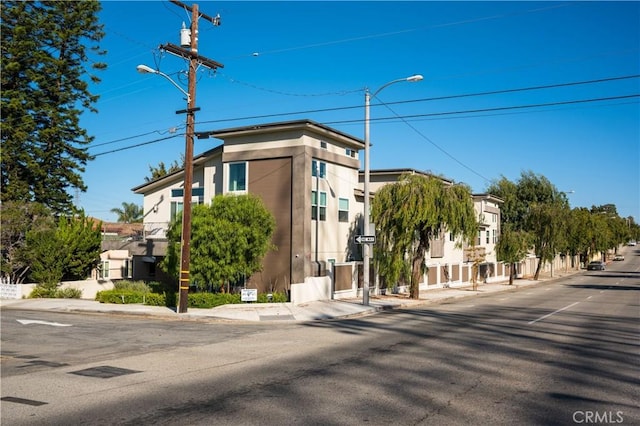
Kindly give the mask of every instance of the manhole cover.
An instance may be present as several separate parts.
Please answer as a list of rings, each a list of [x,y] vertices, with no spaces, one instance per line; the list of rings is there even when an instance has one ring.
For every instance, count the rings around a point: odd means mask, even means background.
[[[73,372],[69,373],[83,376],[99,378],[110,378],[130,374],[138,373],[141,371],[132,370],[109,366],[101,366]]]

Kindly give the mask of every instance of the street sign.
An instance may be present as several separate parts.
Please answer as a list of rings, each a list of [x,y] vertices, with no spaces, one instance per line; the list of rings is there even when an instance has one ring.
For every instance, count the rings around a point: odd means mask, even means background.
[[[357,235],[353,238],[357,244],[375,244],[376,242],[376,236],[374,235],[370,236],[364,235]]]

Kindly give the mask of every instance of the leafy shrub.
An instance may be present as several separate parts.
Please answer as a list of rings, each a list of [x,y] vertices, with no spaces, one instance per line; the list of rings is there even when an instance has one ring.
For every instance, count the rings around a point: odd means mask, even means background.
[[[58,289],[58,284],[45,283],[47,284],[38,284],[32,291],[29,295],[29,298],[55,298],[55,295]]]
[[[97,292],[96,300],[102,303],[125,304],[145,304],[151,306],[163,306],[172,307],[177,306],[178,294],[174,292],[152,293],[127,289],[115,289]],[[227,304],[237,304],[242,303],[240,294],[220,293],[212,293],[198,292],[198,293],[188,293],[188,307],[206,309]],[[272,302],[287,302],[287,297],[286,293],[274,292]],[[269,302],[266,294],[260,294],[258,297],[258,303],[265,303]]]
[[[141,303],[145,300],[147,294],[142,292],[130,290],[115,290],[109,290],[101,291],[96,294],[96,300],[102,303],[122,304]]]
[[[273,292],[272,295],[272,299],[270,302],[268,299],[267,293],[262,293],[258,294],[258,303],[283,303],[288,301],[288,297],[286,293],[282,292]]]
[[[175,286],[170,284],[154,281],[147,283],[148,287],[150,288],[151,292],[156,293],[162,294],[162,293],[175,291]]]
[[[128,290],[141,292],[146,293],[151,291],[150,286],[143,281],[134,281],[125,280],[121,281],[114,282],[114,290]]]
[[[188,306],[195,308],[210,308],[226,304],[241,303],[240,295],[236,294],[220,293],[190,293],[188,296]]]
[[[78,299],[81,298],[82,293],[82,289],[70,288],[66,288],[62,289],[57,289],[54,295],[55,298],[74,298]]]
[[[145,295],[145,305],[154,306],[173,306],[173,304],[168,304],[167,301],[166,293],[149,293]],[[172,297],[175,299],[175,296]],[[171,298],[168,299],[171,300]]]

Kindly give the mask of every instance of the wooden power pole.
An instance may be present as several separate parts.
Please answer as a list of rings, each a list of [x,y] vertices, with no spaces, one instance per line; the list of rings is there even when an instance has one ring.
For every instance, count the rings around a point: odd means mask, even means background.
[[[220,25],[220,16],[211,17],[199,12],[197,3],[190,6],[175,0],[169,0],[174,4],[191,12],[190,39],[190,47],[186,48],[169,43],[160,45],[160,49],[189,60],[187,109],[178,111],[176,113],[187,113],[185,145],[184,183],[183,192],[183,207],[181,245],[181,254],[179,278],[179,295],[177,313],[186,313],[188,306],[188,293],[190,281],[190,257],[192,188],[193,182],[193,142],[195,131],[195,112],[200,109],[195,106],[196,98],[196,72],[199,65],[204,66],[210,69],[223,68],[223,65],[198,54],[198,24],[199,18],[206,19],[216,26]]]

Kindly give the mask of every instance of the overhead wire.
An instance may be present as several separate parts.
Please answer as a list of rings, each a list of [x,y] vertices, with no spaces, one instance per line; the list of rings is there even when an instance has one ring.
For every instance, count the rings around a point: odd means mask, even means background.
[[[409,123],[406,119],[398,114],[388,105],[381,101],[378,96],[373,95],[379,101],[406,125],[421,137],[443,153],[464,168],[470,171],[478,176],[487,182],[490,182],[490,179],[489,179],[469,166],[464,163],[451,154],[449,152],[429,138],[423,133],[414,126]]]
[[[638,94],[624,95],[611,97],[574,100],[549,103],[490,108],[470,110],[442,112],[437,113],[419,114],[404,116],[385,117],[373,119],[370,121],[386,121],[399,119],[407,124],[409,120],[414,121],[419,118],[439,116],[497,111],[514,110],[519,109],[541,107],[578,104],[584,103],[635,98],[640,98],[640,93]],[[179,136],[183,136],[185,133],[171,135],[171,136],[116,149],[91,155],[95,157],[118,152],[150,144],[159,142]],[[358,123],[362,122],[361,118],[351,120],[329,121],[322,123],[328,125]],[[438,146],[434,142],[430,141],[435,146],[442,150],[442,148]],[[461,163],[466,169],[468,167]],[[389,104],[383,104],[388,107]],[[478,175],[484,179],[485,177]],[[426,136],[422,135],[427,140]],[[449,156],[451,155],[445,152]],[[476,174],[478,173],[472,170]]]
[[[387,105],[445,100],[469,97],[475,97],[536,90],[591,84],[635,78],[639,78],[640,74],[631,75],[605,78],[572,82],[517,88],[499,90],[451,95],[410,100],[398,101],[387,103]],[[353,109],[361,109],[363,105],[356,105],[354,106],[337,107],[290,112],[278,113],[242,117],[238,118],[228,118],[198,122],[198,124],[204,124],[222,122],[244,121],[250,119],[259,119],[293,115],[339,111]],[[364,92],[364,89],[358,89],[353,92],[361,91]]]
[[[556,106],[634,98],[639,97],[638,93],[609,97],[562,101],[548,103],[544,103],[498,107],[479,109],[450,111],[390,117],[380,117],[371,121],[385,121],[401,119],[404,121],[422,119],[432,117],[470,114]],[[384,103],[384,106],[390,109],[390,105],[395,105],[422,102],[445,100],[460,98],[476,97],[537,90],[542,90],[581,85],[593,84],[639,78],[639,74],[611,77],[588,80],[515,88],[433,97]],[[206,124],[278,117],[295,115],[342,111],[353,109],[361,109],[362,105],[337,107],[278,113],[231,118],[200,121],[195,124]],[[165,137],[154,140],[97,154],[94,156],[99,156],[166,140]],[[89,148],[93,148],[140,137],[159,131],[142,134],[123,138],[90,146]],[[361,119],[329,121],[324,124],[345,124],[361,122]],[[182,128],[185,126],[178,126],[175,128]],[[180,134],[170,136],[174,137]],[[379,105],[371,105],[374,107]]]
[[[267,54],[276,54],[294,51],[334,45],[357,41],[367,40],[420,31],[442,28],[492,20],[538,12],[565,7],[574,6],[571,1],[566,3],[526,10],[494,15],[483,17],[427,26],[386,32],[382,33],[359,36],[351,37],[337,40],[315,43],[299,46],[269,50],[260,52],[252,52],[248,54],[236,56],[237,57],[260,56]]]
[[[180,136],[184,136],[186,134],[182,133],[180,134],[176,134],[162,138],[159,138],[154,140],[141,143],[116,149],[109,151],[93,154],[92,157],[96,157],[114,153],[123,151],[131,149],[138,147],[156,143],[170,139]]]
[[[544,107],[575,104],[616,100],[635,98],[640,98],[640,93],[631,94],[598,98],[594,98],[543,103],[500,107],[496,107],[480,109],[465,110],[431,113],[406,115],[399,118],[408,119],[412,119],[436,116],[451,115],[467,114],[483,112],[502,111],[519,109]],[[324,124],[345,124],[362,121],[360,120],[342,120],[340,121],[333,121],[327,122]],[[371,119],[371,121],[387,121],[391,119],[396,119],[393,117],[380,117],[378,118]],[[388,106],[390,104],[384,104],[384,106]]]

